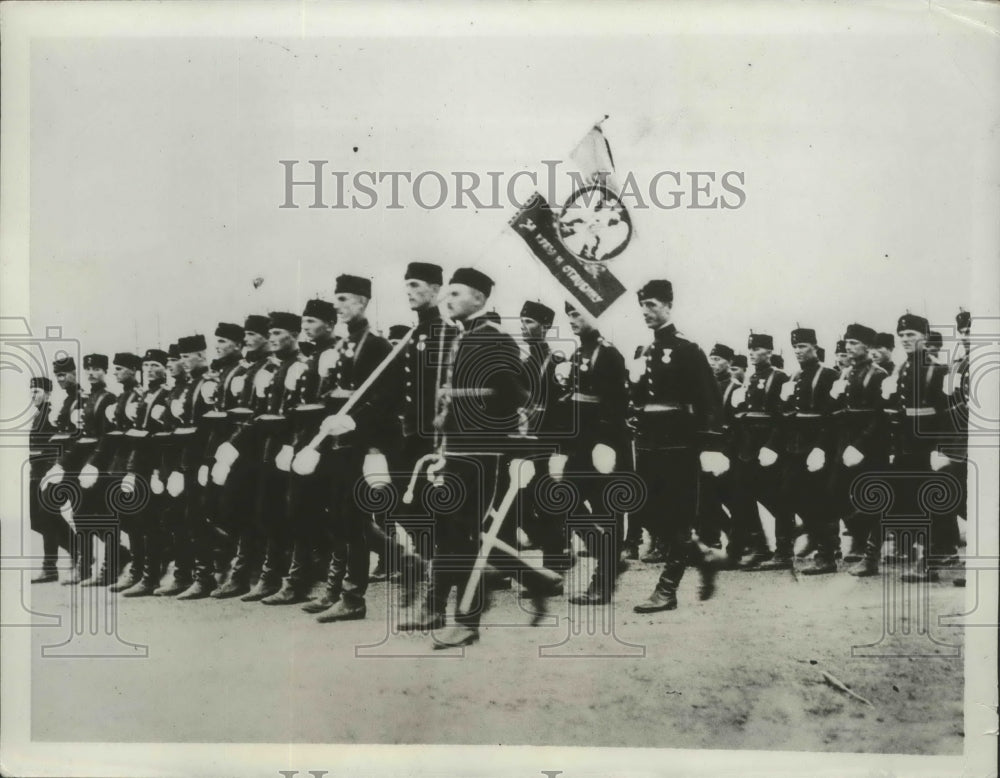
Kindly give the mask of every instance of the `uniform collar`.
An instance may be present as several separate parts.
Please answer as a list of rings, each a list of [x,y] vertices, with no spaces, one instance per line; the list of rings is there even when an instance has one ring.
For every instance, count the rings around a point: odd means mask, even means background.
[[[664,343],[673,340],[676,336],[676,326],[672,323],[668,323],[655,330],[654,335],[654,341],[658,343]]]
[[[269,353],[265,347],[261,347],[261,348],[248,352],[243,356],[248,362],[255,363],[266,359]]]
[[[348,322],[347,326],[348,332],[348,337],[353,340],[358,340],[369,327],[368,320],[364,317]]]
[[[237,352],[233,352],[217,359],[217,367],[228,367],[237,364],[240,359],[240,354]]]
[[[320,351],[326,349],[335,343],[336,337],[331,333],[327,333],[313,341],[316,347],[316,351]]]
[[[590,346],[597,344],[601,337],[600,332],[596,329],[592,329],[580,334],[581,344]]]
[[[440,311],[436,305],[432,305],[428,307],[417,311],[418,321],[420,324],[433,323],[443,320]]]

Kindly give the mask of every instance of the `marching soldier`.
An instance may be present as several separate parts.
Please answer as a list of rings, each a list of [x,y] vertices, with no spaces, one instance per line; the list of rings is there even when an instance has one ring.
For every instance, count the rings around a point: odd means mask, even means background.
[[[159,349],[148,349],[141,359],[144,386],[136,388],[124,412],[130,420],[130,427],[125,433],[129,443],[124,469],[127,473],[125,480],[149,485],[154,483],[153,475],[161,461],[162,455],[152,435],[161,431],[168,412],[169,393],[166,387],[166,373],[167,353]],[[164,556],[163,511],[165,498],[162,482],[157,474],[158,487],[150,490],[132,521],[131,541],[138,537],[143,552],[140,565],[133,554],[132,573],[139,576],[130,586],[120,590],[123,597],[136,597],[153,595],[163,571]]]
[[[735,407],[734,423],[738,463],[735,475],[737,480],[734,529],[737,539],[736,548],[746,552],[739,564],[740,569],[787,569],[791,567],[795,525],[794,516],[782,488],[782,467],[779,461],[781,427],[783,423],[781,389],[788,379],[788,375],[772,366],[773,337],[767,334],[751,333],[748,343],[755,369],[744,386],[733,392],[731,405]],[[770,559],[759,510],[761,504],[774,516],[776,549]]]
[[[603,499],[605,487],[610,483],[614,473],[631,469],[631,437],[627,422],[629,411],[628,373],[623,355],[612,343],[603,337],[593,321],[568,302],[565,307],[573,334],[580,338],[580,344],[568,362],[557,367],[557,377],[562,376],[564,383],[564,404],[568,404],[571,436],[562,444],[565,478],[575,484],[580,502],[589,501],[594,519],[593,524],[584,530],[584,539],[588,552],[596,559],[593,574],[585,592],[571,596],[570,601],[579,604],[603,604],[611,601],[617,577],[623,569],[619,557],[624,541],[624,525],[620,514],[614,515]]]
[[[42,497],[41,480],[57,459],[57,452],[48,444],[57,427],[49,415],[56,416],[50,404],[50,394],[53,388],[50,378],[33,376],[30,380],[31,403],[35,410],[31,422],[29,441],[29,513],[31,528],[41,535],[43,546],[43,558],[42,569],[39,575],[31,579],[31,583],[44,583],[58,581],[57,565],[59,548],[64,546],[69,552],[69,544],[64,520]]]
[[[109,519],[103,519],[99,526],[94,520],[103,516],[107,501],[101,489],[93,488],[98,484],[99,470],[95,465],[99,443],[111,426],[108,411],[114,407],[116,396],[107,390],[105,380],[109,364],[108,357],[102,354],[88,354],[82,359],[90,389],[89,394],[83,398],[81,434],[59,461],[64,471],[76,473],[82,492],[79,515],[76,519],[76,545],[80,550],[79,562],[72,576],[63,583],[79,583],[85,586],[108,586],[117,576],[117,571],[111,572],[117,563],[117,549],[106,541],[104,559],[99,563],[93,558],[95,530],[109,528]]]
[[[873,350],[873,356],[875,363],[885,371],[890,377],[895,371],[895,366],[892,360],[893,354],[895,347],[895,339],[892,333],[884,333],[877,333]]]
[[[844,340],[838,340],[835,347],[835,367],[839,370],[849,370],[851,367],[851,358],[847,351],[847,348]]]
[[[115,378],[123,390],[112,409],[108,411],[111,425],[98,446],[98,469],[115,478],[121,478],[123,485],[127,471],[126,467],[133,439],[125,434],[134,424],[136,407],[141,390],[138,375],[141,368],[141,357],[131,353],[116,353],[113,362]],[[117,546],[120,531],[124,531],[128,536],[131,561],[118,580],[109,587],[110,591],[118,592],[131,587],[141,578],[141,572],[144,566],[144,537],[135,524],[134,516],[120,515],[119,525],[115,527],[113,544]],[[132,483],[130,491],[134,491],[135,487]]]
[[[263,532],[257,517],[256,509],[262,462],[260,441],[253,419],[267,411],[267,389],[278,365],[271,358],[271,349],[268,341],[269,317],[253,313],[244,322],[244,359],[234,371],[228,392],[226,413],[230,434],[216,449],[212,471],[212,483],[222,488],[222,515],[229,531],[236,534],[236,548],[226,580],[210,594],[213,598],[222,599],[248,595],[251,589],[250,580],[263,552]]]
[[[286,440],[276,458],[276,467],[289,473],[285,509],[286,522],[291,531],[293,555],[279,591],[260,600],[265,605],[281,605],[298,603],[306,599],[318,573],[317,550],[325,545],[322,538],[326,525],[326,483],[315,474],[305,475],[290,472],[294,452],[302,450],[317,433],[324,414],[324,406],[319,401],[337,357],[336,349],[338,338],[332,333],[337,317],[335,305],[325,300],[311,298],[305,306],[301,318],[301,329],[313,348],[303,368],[291,368],[286,378],[286,386],[295,378],[295,387],[286,392],[283,411],[289,420]]]
[[[868,473],[884,471],[888,464],[888,445],[882,383],[887,377],[885,371],[873,362],[869,349],[874,345],[876,332],[869,327],[855,323],[847,326],[843,341],[852,364],[833,384],[830,394],[836,402],[835,412],[837,436],[832,465],[830,492],[834,509],[839,515],[852,517],[849,526],[855,534],[855,542],[863,545],[862,558],[848,571],[853,575],[862,576],[878,575],[880,542],[878,517],[867,515],[857,509],[851,498],[852,483],[860,476]]]
[[[831,508],[826,489],[833,460],[833,431],[832,426],[834,402],[830,392],[838,375],[835,370],[821,365],[818,356],[815,330],[797,327],[791,333],[791,342],[801,369],[783,387],[782,397],[785,404],[786,429],[783,450],[785,461],[784,480],[788,506],[801,517],[811,545],[817,549],[814,561],[800,570],[804,575],[834,574],[837,570],[835,558],[838,542],[837,518]]]
[[[325,441],[321,460],[329,479],[329,493],[331,556],[325,592],[319,599],[308,604],[308,612],[315,612],[324,605],[316,620],[323,623],[364,618],[367,612],[365,597],[369,580],[369,536],[373,517],[359,506],[356,491],[363,476],[373,489],[378,478],[388,478],[388,466],[385,454],[398,431],[392,400],[385,391],[385,382],[375,384],[346,414],[340,411],[356,391],[392,351],[388,341],[372,332],[365,315],[371,296],[371,279],[342,274],[336,279],[335,304],[340,321],[347,326],[347,336],[338,343],[336,364],[332,369],[323,400],[330,415],[321,424],[321,432],[335,440]]]
[[[511,449],[511,438],[519,433],[521,411],[528,398],[519,350],[513,339],[485,314],[485,305],[495,283],[486,274],[472,268],[458,268],[451,277],[446,306],[451,317],[460,329],[449,350],[435,428],[443,434],[446,475],[466,485],[455,510],[437,517],[431,591],[428,598],[434,627],[442,624],[450,590],[457,587],[460,604],[471,577],[480,546],[481,523],[497,496],[506,489],[504,466]],[[434,648],[465,646],[478,641],[483,585],[473,586],[470,606],[465,610],[457,607],[454,627],[434,637]]]
[[[746,354],[737,354],[732,357],[730,368],[730,373],[737,382],[742,385],[745,380],[745,375],[748,368],[748,360]]]
[[[719,474],[728,469],[728,459],[717,450],[722,443],[721,427],[722,421],[721,395],[704,352],[679,332],[671,321],[673,294],[672,284],[666,280],[655,280],[647,283],[637,294],[646,326],[654,332],[653,343],[645,349],[645,371],[632,388],[633,402],[638,411],[636,469],[648,492],[639,518],[646,527],[660,528],[658,534],[664,539],[666,561],[657,585],[648,599],[633,608],[637,613],[648,613],[675,609],[677,588],[688,563],[696,564],[701,574],[700,598],[707,599],[714,593],[715,571],[690,537],[698,512],[699,462],[702,469]]]
[[[956,328],[961,340],[961,350],[956,353],[950,366],[947,386],[950,399],[950,417],[955,435],[953,444],[947,456],[955,463],[950,469],[958,480],[961,488],[961,501],[956,513],[968,520],[968,442],[969,422],[971,338],[972,313],[960,309],[956,317]],[[965,586],[965,574],[960,574],[952,581],[955,586]]]
[[[721,548],[721,532],[724,528],[728,538],[733,539],[732,521],[734,484],[732,469],[720,475],[714,476],[704,472],[700,473],[701,501],[698,534],[703,543],[710,547]],[[731,457],[732,452],[732,428],[735,412],[732,402],[733,393],[742,386],[732,369],[735,352],[728,345],[716,343],[711,351],[708,358],[721,394],[723,413],[722,428],[724,444],[722,452]],[[733,542],[727,548],[729,566],[735,566],[739,559]]]
[[[950,420],[948,416],[949,398],[945,390],[948,368],[938,363],[930,351],[928,341],[931,334],[926,318],[907,313],[898,320],[897,331],[906,357],[899,371],[895,387],[889,386],[883,394],[898,400],[899,424],[894,450],[893,466],[898,472],[923,476],[910,478],[897,489],[897,497],[910,515],[920,515],[928,512],[921,503],[921,488],[935,473],[951,464],[950,458],[939,450],[943,443],[947,449]],[[957,529],[954,516],[932,512],[929,542],[913,569],[902,576],[902,581],[913,582],[936,581],[939,573],[928,564],[928,557],[933,556],[938,563],[949,562],[957,553]]]

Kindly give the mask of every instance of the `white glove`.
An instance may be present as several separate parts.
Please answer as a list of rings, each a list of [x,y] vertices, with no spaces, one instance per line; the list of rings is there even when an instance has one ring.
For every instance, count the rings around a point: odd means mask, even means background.
[[[43,490],[47,488],[51,485],[61,483],[65,474],[64,469],[59,464],[55,464],[47,472],[41,483],[41,487]]]
[[[745,402],[746,398],[746,388],[743,386],[739,386],[734,390],[730,396],[730,403],[732,407],[737,408]]]
[[[795,380],[787,380],[782,386],[780,392],[780,396],[783,401],[787,401],[793,396],[795,389]]]
[[[336,414],[325,418],[322,423],[320,429],[320,433],[330,436],[341,436],[352,431],[357,427],[354,421],[349,415]]]
[[[166,489],[169,495],[173,497],[177,497],[184,492],[184,477],[182,473],[178,471],[173,471],[169,476],[166,485]]]
[[[881,385],[881,394],[883,399],[886,400],[890,399],[897,389],[898,381],[895,376],[891,376],[884,380]]]
[[[629,367],[629,376],[632,383],[637,383],[646,371],[647,366],[645,356],[631,361]]]
[[[599,443],[592,449],[592,463],[597,472],[603,474],[609,474],[614,472],[616,464],[616,453],[612,447]]]
[[[853,467],[856,466],[862,462],[864,458],[863,454],[853,446],[848,446],[843,453],[842,460],[844,464],[849,467]]]
[[[556,365],[554,369],[554,377],[560,386],[565,387],[569,380],[572,370],[572,363],[567,361]]]
[[[212,482],[218,486],[223,486],[225,483],[231,469],[230,466],[222,462],[216,461],[213,466],[211,472]]]
[[[759,462],[762,467],[770,467],[778,460],[778,454],[772,450],[766,447],[762,447],[759,452],[758,459]]]
[[[123,493],[131,495],[135,490],[136,476],[134,473],[128,472],[122,480],[121,489]]]
[[[154,470],[151,475],[150,481],[150,485],[152,493],[158,495],[162,494],[164,491],[164,485],[160,477],[159,470]]]
[[[232,444],[227,441],[222,443],[218,448],[215,455],[215,459],[217,463],[222,463],[229,468],[239,457],[239,452]]]
[[[99,472],[96,467],[90,464],[82,466],[78,479],[81,487],[86,489],[91,488],[96,484],[99,476]]]
[[[806,462],[807,470],[810,472],[816,472],[822,469],[825,465],[826,461],[825,452],[818,447],[813,449],[808,456]]]
[[[838,379],[833,382],[830,392],[831,398],[836,399],[843,395],[846,390],[847,384],[846,379]]]
[[[208,481],[209,477],[209,469],[208,465],[202,465],[199,469],[197,475],[197,480],[200,486],[207,486]]]
[[[387,459],[384,454],[378,453],[368,453],[364,459],[362,472],[366,481],[371,488],[380,488],[391,484]]]
[[[548,462],[548,471],[550,476],[556,481],[560,481],[563,479],[565,467],[568,457],[563,454],[554,453],[550,455]]]
[[[296,454],[292,462],[291,468],[293,472],[299,475],[311,475],[315,470],[319,462],[320,456],[319,452],[313,448],[308,446]]]
[[[937,451],[931,451],[929,459],[931,469],[936,472],[939,471],[950,464],[951,460],[948,456],[944,455]]]
[[[275,459],[275,465],[278,470],[283,472],[287,472],[290,470],[295,451],[291,445],[286,444],[280,450]]]
[[[730,463],[728,457],[719,452],[709,451],[705,451],[700,454],[700,462],[702,470],[713,475],[718,476],[723,474],[729,469]]]

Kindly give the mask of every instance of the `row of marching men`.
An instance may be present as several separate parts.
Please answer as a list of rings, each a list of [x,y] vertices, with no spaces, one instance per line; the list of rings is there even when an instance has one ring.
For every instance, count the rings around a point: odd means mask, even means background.
[[[109,360],[97,354],[83,358],[89,394],[79,393],[73,360],[57,360],[52,371],[67,396],[61,408],[46,412],[48,378],[32,381],[38,412],[32,440],[32,523],[43,535],[46,556],[40,580],[54,580],[58,545],[70,546],[75,566],[66,583],[110,585],[125,596],[232,597],[278,605],[305,601],[318,577],[325,585],[303,607],[325,622],[364,617],[370,548],[383,549],[391,567],[404,574],[407,601],[422,580],[427,589],[402,626],[443,627],[445,604],[453,588],[466,593],[451,636],[437,644],[462,644],[476,639],[481,598],[471,588],[469,560],[482,556],[481,522],[509,491],[514,514],[543,554],[543,564],[528,564],[516,551],[515,521],[494,510],[489,563],[521,571],[540,613],[546,597],[560,592],[570,523],[597,559],[591,585],[572,599],[586,604],[609,601],[623,556],[633,556],[643,527],[654,540],[648,560],[665,562],[660,582],[639,612],[673,609],[683,567],[692,562],[702,573],[701,597],[715,591],[711,547],[724,531],[730,560],[744,569],[789,567],[797,513],[817,554],[803,572],[833,572],[838,518],[844,518],[862,554],[858,574],[877,572],[879,520],[857,503],[858,476],[911,469],[926,475],[965,466],[955,422],[967,391],[968,343],[957,383],[931,353],[927,320],[907,314],[897,324],[906,359],[889,373],[872,359],[885,337],[859,324],[846,328],[842,370],[823,367],[813,331],[797,327],[791,339],[800,368],[792,378],[773,366],[773,339],[754,333],[748,345],[754,369],[739,382],[738,354],[718,343],[708,357],[672,324],[673,289],[668,281],[652,281],[638,291],[638,304],[654,341],[639,351],[633,371],[585,313],[566,306],[579,347],[568,360],[553,353],[545,338],[555,313],[540,302],[527,302],[520,313],[527,358],[485,309],[494,281],[470,267],[456,270],[446,295],[447,321],[439,313],[443,271],[430,263],[411,263],[402,281],[417,323],[384,339],[372,331],[364,314],[372,293],[369,279],[338,277],[334,303],[311,299],[302,312],[249,317],[243,326],[221,323],[215,333],[217,358],[209,365],[204,336],[183,337],[170,351],[115,355],[114,369],[123,394],[111,396],[104,383]],[[609,488],[622,473],[635,471],[641,495],[631,508],[628,534]],[[530,490],[505,466],[541,457],[544,471]],[[935,552],[955,546],[948,516],[934,522]],[[68,537],[58,511],[73,480],[74,533]],[[774,515],[777,547],[772,554],[764,541],[759,504]],[[118,581],[118,529],[127,533],[132,560]],[[111,514],[119,520],[103,538],[104,559],[94,560],[92,542]],[[573,488],[571,505],[560,504],[548,494],[556,481]],[[476,485],[448,505],[449,484]],[[958,329],[968,335],[969,315],[961,314]],[[334,337],[335,322],[346,324],[347,336]],[[167,559],[175,562],[170,578],[161,580]]]

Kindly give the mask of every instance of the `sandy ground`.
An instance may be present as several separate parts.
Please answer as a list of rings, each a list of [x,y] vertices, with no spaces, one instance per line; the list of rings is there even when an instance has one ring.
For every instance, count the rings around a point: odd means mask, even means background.
[[[103,741],[534,744],[957,754],[963,740],[961,629],[938,626],[938,616],[963,611],[965,591],[946,581],[926,586],[887,587],[881,578],[856,579],[844,573],[807,579],[784,572],[723,572],[715,599],[698,603],[694,570],[683,580],[678,611],[638,616],[630,608],[650,592],[659,570],[636,562],[622,579],[616,605],[589,611],[569,605],[565,597],[551,599],[552,624],[534,628],[516,589],[496,593],[479,643],[463,651],[431,652],[429,635],[394,632],[387,595],[397,590],[386,583],[372,584],[366,621],[320,625],[296,606],[274,607],[231,601],[109,598],[115,607],[103,611],[101,595],[93,595],[96,606],[70,602],[79,589],[50,584],[30,587],[32,610],[60,617],[60,624],[33,629],[32,736],[34,740]],[[90,618],[100,632],[114,615],[121,640],[148,647],[147,657],[109,635],[66,642],[73,613]],[[823,682],[825,669],[873,704],[867,705]],[[64,654],[109,650],[129,658],[80,658]],[[569,591],[583,584],[586,572],[578,568]]]

